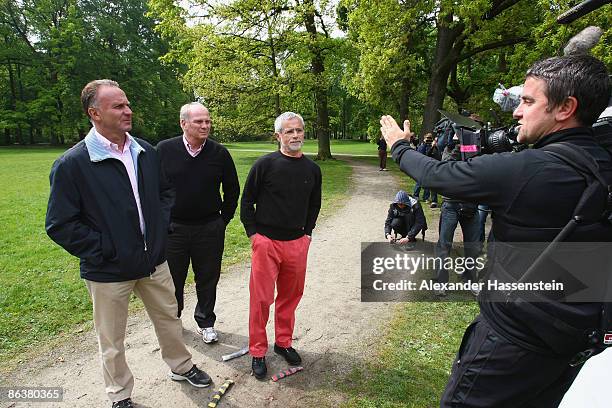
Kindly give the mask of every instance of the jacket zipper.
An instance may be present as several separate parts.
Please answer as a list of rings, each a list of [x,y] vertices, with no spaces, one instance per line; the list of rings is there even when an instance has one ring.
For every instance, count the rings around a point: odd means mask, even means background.
[[[144,196],[144,179],[141,184],[140,181],[142,178],[141,174],[142,168],[141,163],[139,163],[142,152],[139,152],[137,156],[136,161],[138,165],[138,169],[137,180],[139,192],[139,196]],[[147,227],[146,224],[145,209],[141,199],[141,207],[143,216],[143,220],[144,228],[143,239],[145,256],[148,260],[148,252],[147,254],[148,248],[146,238]],[[152,274],[153,276],[154,268],[149,274],[150,279],[153,279]],[[142,189],[140,188],[142,183]]]

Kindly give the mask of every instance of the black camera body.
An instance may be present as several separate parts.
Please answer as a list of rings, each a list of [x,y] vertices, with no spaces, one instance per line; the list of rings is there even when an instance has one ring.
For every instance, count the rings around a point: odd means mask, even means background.
[[[437,123],[434,129],[439,141],[443,146],[447,146],[452,148],[459,144],[459,149],[460,159],[464,161],[479,155],[505,152],[518,151],[525,149],[528,146],[517,142],[518,131],[516,125],[493,128],[488,125],[484,126],[471,118],[449,112],[442,110],[438,111],[444,116],[441,121]]]

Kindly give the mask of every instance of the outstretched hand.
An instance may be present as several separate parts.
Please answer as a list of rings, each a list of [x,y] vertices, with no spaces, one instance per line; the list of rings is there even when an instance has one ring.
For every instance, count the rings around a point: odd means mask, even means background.
[[[380,120],[381,128],[381,132],[386,141],[388,146],[392,147],[394,143],[399,140],[404,139],[408,140],[412,134],[410,130],[410,121],[405,119],[404,124],[404,129],[402,130],[397,123],[393,117],[388,115],[383,115]]]

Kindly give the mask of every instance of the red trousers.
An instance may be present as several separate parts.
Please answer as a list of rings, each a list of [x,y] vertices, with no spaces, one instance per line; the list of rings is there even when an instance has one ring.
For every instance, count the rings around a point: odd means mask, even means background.
[[[308,250],[310,243],[310,237],[304,236],[296,240],[286,241],[273,240],[261,234],[256,234],[252,247],[252,263],[250,279],[249,340],[249,352],[254,357],[264,357],[268,348],[266,329],[269,316],[270,305],[275,301],[275,341],[277,345],[284,348],[291,347],[295,320],[295,311],[303,294]],[[275,285],[277,290],[277,296],[274,300]]]

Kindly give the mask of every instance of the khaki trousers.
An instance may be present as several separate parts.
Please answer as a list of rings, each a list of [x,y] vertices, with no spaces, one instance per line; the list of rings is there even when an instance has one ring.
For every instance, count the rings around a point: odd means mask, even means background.
[[[156,267],[152,276],[141,279],[121,282],[96,282],[85,280],[86,285],[92,299],[94,323],[98,340],[107,395],[112,402],[118,401],[131,397],[134,381],[133,376],[126,362],[124,345],[127,323],[129,299],[132,291],[141,299],[154,326],[163,359],[173,372],[184,373],[192,368],[191,355],[185,345],[182,335],[182,324],[176,313],[177,307],[172,278],[166,261]]]

